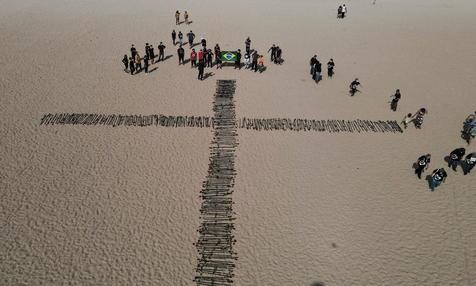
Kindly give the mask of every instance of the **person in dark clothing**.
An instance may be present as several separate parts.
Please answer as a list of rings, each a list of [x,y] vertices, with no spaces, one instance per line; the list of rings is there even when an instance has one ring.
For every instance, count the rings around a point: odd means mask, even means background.
[[[281,55],[282,57],[282,51],[280,47],[278,45],[276,48],[275,60],[275,64],[281,64],[282,62]]]
[[[337,18],[342,18],[342,6],[339,6],[337,12]]]
[[[133,75],[135,71],[135,67],[133,58],[131,56],[129,59],[129,63],[130,71],[131,75]]]
[[[361,85],[357,77],[354,81],[352,81],[349,87],[350,89],[350,95],[353,96],[354,96],[357,91],[359,91],[358,88],[359,85]]]
[[[396,111],[397,109],[398,102],[401,98],[400,90],[398,89],[397,89],[395,94],[391,96],[393,97],[392,98],[391,105],[390,106],[392,111]]]
[[[206,49],[206,45],[207,45],[206,39],[202,38],[201,39],[201,44],[203,49],[205,50]]]
[[[238,68],[241,70],[241,59],[242,55],[240,49],[238,49],[236,56],[235,65],[234,67],[235,69]]]
[[[175,14],[176,24],[177,25],[181,24],[180,23],[180,12],[177,10]]]
[[[252,62],[251,69],[255,71],[253,72],[257,72],[258,70],[258,59],[259,55],[258,55],[257,51],[254,51],[252,55]]]
[[[150,47],[149,43],[146,43],[145,48],[145,55],[149,57],[150,59]]]
[[[132,44],[130,51],[131,51],[131,56],[134,60],[137,53],[137,51],[134,45]]]
[[[331,58],[327,64],[327,69],[328,77],[331,78],[333,76],[334,72],[334,68],[335,64],[332,58]]]
[[[198,65],[198,69],[199,73],[198,74],[198,78],[199,80],[203,80],[205,65],[203,61],[199,61]]]
[[[180,46],[184,45],[183,44],[183,35],[181,31],[179,31],[178,36]]]
[[[195,34],[192,31],[192,30],[188,33],[187,34],[187,35],[190,47],[191,49],[193,46],[193,42],[195,38]]]
[[[159,60],[158,58],[159,62],[161,59],[163,62],[164,58],[164,51],[166,47],[165,46],[161,41],[159,45],[158,44],[159,54]]]
[[[251,48],[250,50],[251,41],[249,37],[245,40],[245,47],[246,55],[247,53],[249,56],[250,52]]]
[[[322,65],[318,60],[315,65],[315,69],[314,67],[315,72],[314,79],[316,82],[317,84],[322,78],[321,74],[322,70]]]
[[[178,58],[179,62],[179,66],[181,64],[184,64],[184,58],[185,52],[182,46],[180,46],[177,50]]]
[[[214,55],[211,49],[208,49],[207,53],[206,57],[207,55],[207,67],[213,67],[213,55]]]
[[[433,192],[436,187],[440,186],[440,184],[446,180],[447,174],[443,167],[438,169],[435,169],[432,173],[431,177],[430,178],[430,187]]]
[[[427,110],[425,108],[421,108],[415,113],[414,117],[414,121],[413,119],[414,124],[417,129],[420,129],[423,122],[424,115],[428,114],[427,113]]]
[[[313,79],[314,77],[315,70],[314,70],[316,62],[318,61],[317,59],[317,55],[314,55],[310,60],[309,65],[310,63],[310,73],[312,76]]]
[[[419,177],[417,178],[421,179],[421,175],[423,171],[427,169],[431,160],[431,156],[429,153],[418,158],[417,163],[416,161],[415,174]]]
[[[122,62],[124,65],[125,66],[124,70],[126,73],[128,69],[128,65],[129,63],[127,55],[124,55],[123,60],[122,58]]]
[[[276,47],[274,43],[272,46],[272,47],[269,48],[268,53],[271,52],[271,61],[273,62],[275,61],[276,51]]]
[[[451,168],[455,171],[456,171],[457,165],[458,165],[465,154],[466,151],[465,148],[457,148],[450,153],[448,163],[448,167]]]
[[[173,42],[174,47],[176,44],[175,40],[176,42],[176,32],[174,29],[171,34]]]
[[[146,74],[148,74],[149,60],[149,56],[147,55],[145,55],[143,59],[144,61],[144,70]]]
[[[155,55],[154,48],[151,44],[149,51],[149,57],[150,59],[152,64],[154,64],[155,59]]]
[[[471,171],[474,167],[476,164],[476,152],[474,152],[469,154],[468,154],[465,159],[465,164],[463,170],[465,175],[471,172]]]

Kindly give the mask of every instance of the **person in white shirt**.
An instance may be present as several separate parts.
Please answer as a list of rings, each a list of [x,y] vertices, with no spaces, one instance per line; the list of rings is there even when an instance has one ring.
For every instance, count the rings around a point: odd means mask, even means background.
[[[347,9],[345,4],[343,4],[342,7],[342,18],[344,18],[347,11]]]

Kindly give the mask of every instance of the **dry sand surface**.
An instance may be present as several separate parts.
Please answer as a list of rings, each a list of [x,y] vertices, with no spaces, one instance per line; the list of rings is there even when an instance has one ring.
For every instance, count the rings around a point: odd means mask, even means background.
[[[239,128],[236,162],[237,177],[233,195],[236,216],[235,249],[239,258],[235,270],[234,285],[310,285],[320,280],[327,285],[476,285],[476,172],[466,176],[450,171],[446,183],[433,192],[414,176],[411,166],[417,157],[428,152],[434,155],[429,169],[446,166],[443,157],[455,148],[467,145],[459,136],[462,120],[475,109],[476,65],[476,1],[408,0],[348,1],[348,18],[336,19],[337,2],[328,0],[192,1],[110,1],[2,0],[0,14],[0,166],[0,285],[194,285],[197,252],[193,244],[198,239],[200,191],[207,172],[212,129],[144,127],[39,126],[42,114],[60,112],[213,115],[212,104],[217,79],[236,79],[236,113],[238,117],[287,117],[292,118],[401,120],[405,114],[425,106],[429,111],[421,130],[409,128],[402,134],[354,134],[306,132],[258,132]],[[281,67],[270,63],[263,74],[224,68],[202,82],[196,81],[197,71],[179,65],[170,37],[171,30],[194,31],[198,38],[205,36],[212,47],[218,42],[223,50],[243,48],[246,36],[251,37],[252,47],[263,53],[274,43],[281,45],[285,62]],[[133,42],[142,54],[146,42],[156,45],[163,40],[171,57],[149,75],[130,76],[123,72],[121,60]],[[337,65],[334,79],[325,78],[318,86],[309,78],[308,59],[315,53],[324,64],[332,57]],[[193,24],[174,26],[174,10],[188,10]],[[352,98],[347,95],[348,83],[357,76],[363,84],[362,92]],[[389,110],[389,96],[399,87],[403,96],[396,113]],[[474,142],[467,151],[476,151]]]

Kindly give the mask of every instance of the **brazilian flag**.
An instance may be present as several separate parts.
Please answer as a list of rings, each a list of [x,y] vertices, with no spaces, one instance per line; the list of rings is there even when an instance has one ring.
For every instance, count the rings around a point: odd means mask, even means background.
[[[229,63],[233,63],[236,61],[237,57],[237,51],[221,51],[220,54],[220,58],[223,63],[227,62]]]

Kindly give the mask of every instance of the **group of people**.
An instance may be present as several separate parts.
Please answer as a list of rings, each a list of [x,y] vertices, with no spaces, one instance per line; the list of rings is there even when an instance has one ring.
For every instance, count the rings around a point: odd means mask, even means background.
[[[271,62],[275,63],[276,64],[282,64],[284,60],[282,58],[282,49],[278,46],[275,44],[274,44],[268,49],[268,53],[271,53],[270,58]]]
[[[322,74],[321,76],[322,70],[322,65],[315,54],[310,60],[309,65],[310,63],[310,73],[313,80],[317,83],[321,80],[322,80]],[[332,58],[328,61],[327,66],[327,74],[330,79],[334,74],[334,70],[335,64],[333,59]]]
[[[338,6],[337,14],[337,18],[344,18],[347,11],[347,8],[345,4]]]
[[[180,25],[181,24],[180,19],[180,12],[177,10],[175,13],[175,15],[176,25]],[[189,15],[187,11],[184,11],[184,23],[186,24],[190,24],[189,19]]]
[[[423,123],[423,120],[424,116],[429,112],[425,109],[427,108],[420,108],[416,113],[412,115],[412,113],[408,113],[401,122],[405,129],[406,129],[411,122],[413,122],[416,128],[420,129]]]
[[[149,65],[154,64],[156,56],[153,45],[149,45],[149,43],[145,43],[145,54],[142,58],[133,43],[130,49],[131,56],[129,57],[126,55],[123,56],[122,62],[124,66],[124,71],[132,75],[140,72],[144,69],[144,71],[147,75],[149,72]],[[163,61],[165,52],[165,46],[161,41],[157,48],[159,49],[158,61]],[[142,63],[144,64],[142,67]]]
[[[473,169],[476,164],[476,152],[471,153],[466,155],[463,161],[463,158],[466,152],[466,148],[457,148],[451,152],[447,158],[448,167],[452,169],[456,172],[457,170],[457,166],[460,165],[463,171],[463,174],[466,175]],[[428,179],[431,190],[433,190],[444,182],[447,176],[447,171],[443,168],[436,168],[431,174]],[[428,168],[431,158],[431,154],[425,154],[427,155],[420,156],[415,164],[415,173],[420,180],[423,172]]]

